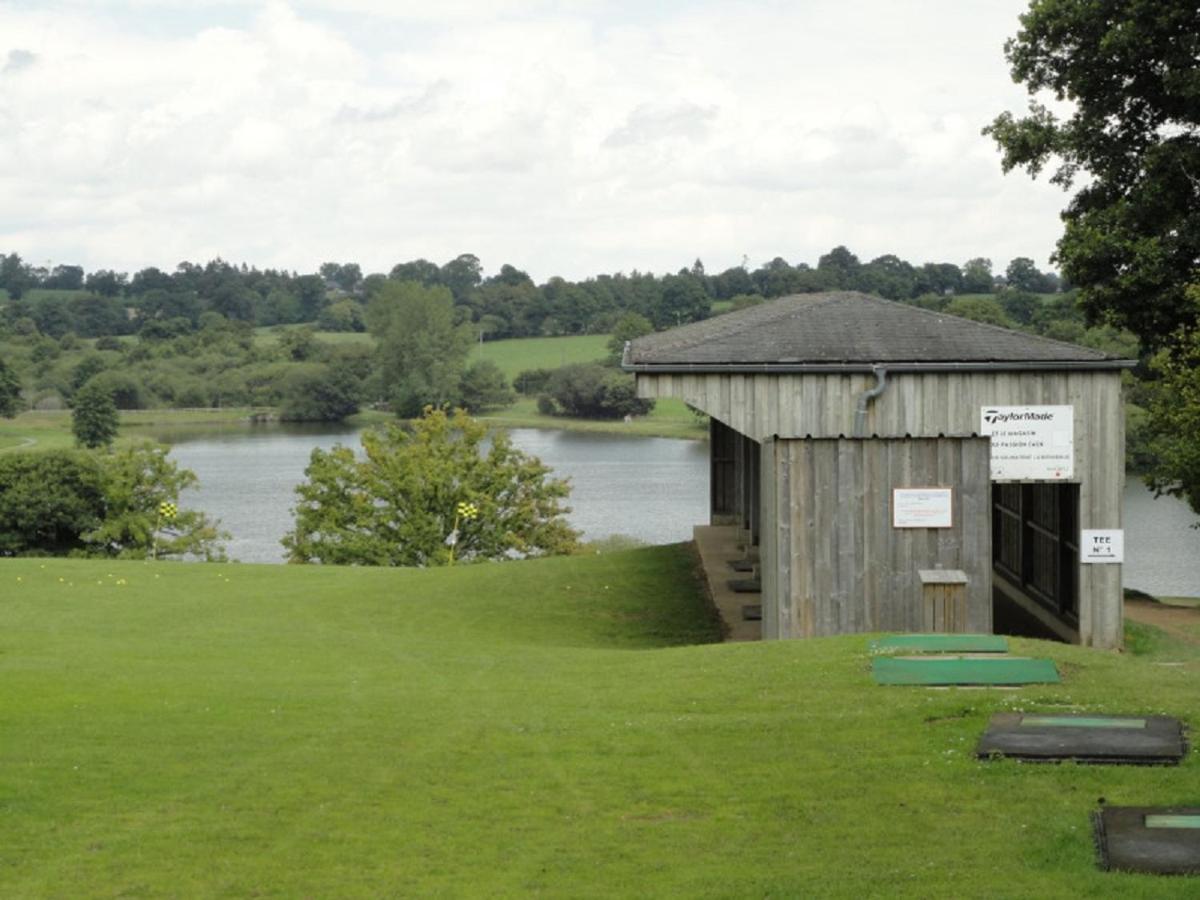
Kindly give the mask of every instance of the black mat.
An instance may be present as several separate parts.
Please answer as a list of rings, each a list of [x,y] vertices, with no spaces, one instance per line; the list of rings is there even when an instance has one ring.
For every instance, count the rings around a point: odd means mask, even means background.
[[[742,619],[745,621],[762,621],[762,604],[748,604],[742,606]]]
[[[1200,827],[1194,827],[1200,819],[1200,807],[1105,807],[1093,814],[1093,828],[1101,865],[1104,869],[1156,874],[1185,875],[1200,875]]]
[[[736,572],[753,572],[756,563],[749,559],[738,559],[729,561],[729,565],[732,570]]]
[[[1186,753],[1187,748],[1181,724],[1177,719],[1161,716],[1114,716],[1004,713],[993,716],[976,749],[977,756],[984,759],[999,756],[1038,761],[1076,760],[1082,762],[1114,764],[1177,764]]]
[[[756,578],[751,578],[747,579],[732,579],[727,582],[731,590],[736,593],[761,593],[761,580]]]

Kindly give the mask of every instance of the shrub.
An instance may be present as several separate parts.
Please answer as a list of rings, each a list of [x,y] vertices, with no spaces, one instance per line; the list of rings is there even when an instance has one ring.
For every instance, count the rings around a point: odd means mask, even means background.
[[[460,389],[463,406],[471,412],[477,412],[509,406],[514,400],[515,395],[499,366],[491,360],[480,360],[468,367],[463,376]]]
[[[641,415],[653,408],[653,401],[637,398],[633,376],[594,363],[567,365],[555,371],[546,392],[564,414],[584,418],[619,418],[629,415]]]
[[[522,370],[513,381],[513,387],[519,393],[526,396],[532,396],[546,392],[554,370],[546,368]]]
[[[574,551],[578,535],[565,521],[567,482],[551,478],[548,466],[514,448],[505,432],[493,433],[459,409],[452,415],[428,408],[409,430],[393,422],[383,429],[368,429],[362,435],[363,455],[340,445],[329,451],[313,450],[305,482],[297,487],[296,527],[282,540],[292,562],[405,566],[445,565],[454,560],[505,559],[515,555],[563,554]]]

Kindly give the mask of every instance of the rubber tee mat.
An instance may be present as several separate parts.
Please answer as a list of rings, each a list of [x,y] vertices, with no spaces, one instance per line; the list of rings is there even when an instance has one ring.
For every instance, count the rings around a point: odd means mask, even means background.
[[[1106,869],[1165,875],[1200,875],[1200,807],[1105,807],[1093,815],[1094,834],[1102,868]]]
[[[1176,764],[1184,757],[1187,749],[1182,725],[1178,719],[1162,716],[1122,716],[1001,713],[993,716],[977,747],[976,753],[979,758],[1006,757],[1039,761],[1074,760],[1084,762],[1116,764]]]

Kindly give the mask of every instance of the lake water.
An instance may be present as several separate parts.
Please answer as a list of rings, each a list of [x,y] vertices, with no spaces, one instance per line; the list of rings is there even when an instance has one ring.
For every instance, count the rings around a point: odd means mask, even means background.
[[[536,429],[510,429],[514,446],[541,459],[557,476],[571,479],[569,521],[589,541],[622,534],[651,545],[690,540],[692,525],[706,520],[708,507],[707,447],[703,442]],[[312,448],[328,449],[339,443],[358,448],[357,432],[266,427],[257,429],[239,429],[195,439],[161,436],[172,441],[172,458],[197,474],[201,486],[183,499],[221,521],[223,528],[234,536],[226,544],[229,558],[247,562],[283,562],[284,552],[279,539],[293,526],[294,487],[302,481]]]
[[[708,492],[707,446],[704,442],[536,429],[511,429],[515,446],[538,457],[572,483],[570,521],[589,541],[623,534],[653,545],[690,539],[692,526],[707,520]],[[198,475],[201,487],[184,500],[220,520],[233,537],[226,545],[230,558],[247,562],[283,562],[284,556],[279,540],[292,526],[293,489],[301,482],[312,448],[328,449],[337,443],[358,447],[356,431],[265,426],[260,428],[234,428],[201,437],[161,435],[173,444],[172,457]],[[1129,479],[1125,494],[1126,561],[1123,571],[1125,584],[1158,595],[1200,596],[1200,530],[1188,527],[1198,519],[1185,504],[1172,498],[1156,498],[1136,479]]]

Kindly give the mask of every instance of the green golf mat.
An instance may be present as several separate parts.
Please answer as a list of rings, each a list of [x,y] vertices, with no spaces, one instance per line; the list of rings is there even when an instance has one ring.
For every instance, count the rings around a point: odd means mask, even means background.
[[[975,658],[947,657],[899,658],[891,657],[879,657],[872,662],[872,673],[876,683],[891,685],[1016,685],[1038,683],[1057,683],[1061,680],[1052,660],[1009,657]]]
[[[874,652],[900,651],[926,653],[1005,653],[1008,649],[1007,639],[1002,636],[982,634],[900,634],[886,636],[871,643],[869,649]]]

